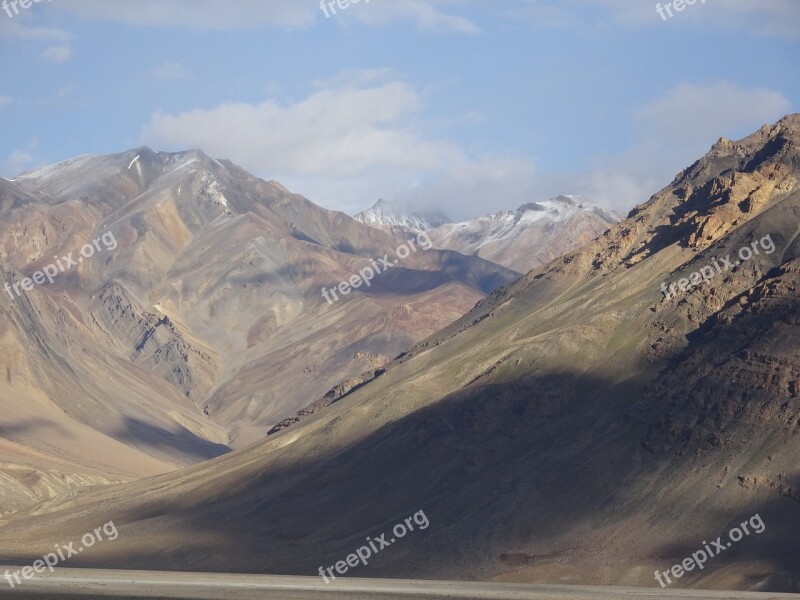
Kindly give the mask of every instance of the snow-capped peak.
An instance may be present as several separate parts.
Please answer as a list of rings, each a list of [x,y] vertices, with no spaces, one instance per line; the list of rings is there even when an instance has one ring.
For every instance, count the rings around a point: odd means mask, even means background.
[[[477,255],[521,272],[525,272],[576,248],[597,236],[622,219],[618,215],[575,196],[562,195],[546,201],[526,203],[515,210],[504,211],[458,223],[444,224],[429,233],[435,248],[456,250],[464,254]]]
[[[369,209],[353,215],[355,219],[367,225],[378,228],[392,230],[401,229],[415,231],[429,231],[443,224],[450,222],[446,216],[439,212],[426,213],[407,210],[396,202],[391,202],[381,199]]]

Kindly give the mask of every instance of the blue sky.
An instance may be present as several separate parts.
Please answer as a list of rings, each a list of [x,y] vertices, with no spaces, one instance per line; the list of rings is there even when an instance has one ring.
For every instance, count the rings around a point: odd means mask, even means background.
[[[800,102],[800,2],[790,0],[700,0],[664,21],[649,0],[363,0],[327,18],[314,0],[48,0],[9,16],[0,8],[0,175],[7,176],[84,153],[115,153],[145,144],[159,151],[200,147],[213,157],[229,158],[264,179],[275,179],[321,205],[353,213],[383,198],[446,211],[458,219],[514,207],[561,193],[579,194],[622,212],[642,202],[703,153],[721,136],[737,138],[798,109]]]

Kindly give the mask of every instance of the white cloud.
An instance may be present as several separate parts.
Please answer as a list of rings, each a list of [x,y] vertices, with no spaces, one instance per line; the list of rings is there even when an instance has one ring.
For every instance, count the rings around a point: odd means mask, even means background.
[[[781,92],[755,88],[748,89],[726,81],[702,84],[681,83],[667,91],[663,96],[642,107],[636,114],[636,122],[649,138],[672,141],[686,148],[707,148],[720,136],[732,137],[753,131],[764,124],[774,122],[791,111],[791,103]]]
[[[517,201],[521,204],[530,198],[523,197],[532,177],[530,160],[521,158],[473,157],[456,143],[429,133],[418,121],[424,110],[423,95],[406,82],[382,79],[391,71],[376,70],[343,74],[330,80],[331,86],[316,90],[306,98],[290,105],[270,100],[256,104],[233,103],[176,114],[155,113],[143,130],[142,142],[154,147],[170,149],[197,147],[216,157],[227,157],[260,176],[273,179],[325,206],[356,212],[380,197],[429,199],[445,210],[462,213],[468,208],[483,213],[489,196],[499,209]]]
[[[633,117],[637,140],[631,149],[620,155],[600,159],[588,172],[572,175],[575,192],[623,213],[636,204],[644,202],[654,193],[669,183],[675,175],[705,154],[720,136],[738,139],[753,132],[765,124],[773,123],[791,111],[791,103],[780,92],[756,88],[745,88],[729,82],[722,81],[702,84],[681,83],[640,108]]]
[[[202,30],[233,30],[257,28],[267,26],[302,27],[310,25],[314,21],[316,3],[300,0],[241,0],[223,2],[219,0],[142,0],[134,2],[110,2],[106,0],[59,0],[58,4],[53,3],[54,8],[71,12],[83,17],[123,23],[138,26],[150,26]]]
[[[34,156],[29,152],[21,150],[13,151],[9,157],[2,165],[3,172],[8,173],[9,176],[18,174],[30,168],[35,162]]]
[[[0,95],[0,109],[2,109],[10,105],[13,101],[11,97]]]
[[[38,138],[33,137],[29,139],[25,148],[16,150],[11,153],[5,161],[0,158],[0,176],[8,177],[12,177],[21,173],[43,165],[44,161],[38,156],[39,144]]]
[[[200,147],[219,156],[229,157],[260,173],[275,171],[309,175],[326,174],[346,178],[376,168],[407,170],[438,168],[459,151],[452,144],[438,140],[426,140],[413,129],[409,119],[422,108],[421,98],[409,85],[395,80],[367,87],[349,84],[317,91],[298,103],[285,105],[270,100],[257,104],[229,103],[208,109],[199,109],[175,115],[156,113],[142,135],[145,142],[157,145]]]
[[[534,161],[526,157],[496,157],[489,156],[470,158],[464,157],[428,181],[422,182],[396,196],[413,208],[423,210],[434,207],[443,211],[452,219],[463,220],[488,213],[515,208],[533,200],[541,200],[542,191],[534,167]]]
[[[757,34],[796,37],[800,36],[800,3],[795,0],[710,0],[705,3],[698,2],[687,6],[680,12],[673,11],[674,16],[665,23],[656,10],[656,1],[639,2],[631,0],[505,0],[516,14],[526,14],[537,24],[547,26],[573,25],[582,22],[592,23],[615,22],[635,26],[641,25],[682,27],[706,24],[740,30],[747,30]],[[662,0],[661,5],[669,3]]]
[[[634,205],[644,203],[656,192],[671,182],[674,176],[709,151],[710,147],[721,136],[738,139],[753,132],[765,124],[773,123],[792,110],[790,103],[782,94],[771,90],[745,88],[726,81],[698,84],[683,83],[671,88],[636,111],[632,121],[634,141],[628,150],[617,155],[599,156],[586,168],[563,172],[542,173],[530,182],[531,197],[536,200],[564,193],[577,194],[625,215]]]
[[[501,210],[564,193],[579,194],[623,213],[670,182],[676,173],[704,154],[719,136],[740,137],[780,118],[791,109],[789,100],[773,90],[744,88],[728,82],[677,85],[638,109],[632,120],[636,140],[629,150],[619,155],[599,157],[593,165],[566,173],[537,174],[533,157],[477,155],[441,135],[441,122],[425,117],[424,95],[388,69],[347,71],[325,81],[316,81],[317,90],[298,102],[287,104],[269,100],[257,104],[231,103],[174,114],[157,112],[142,131],[142,142],[163,149],[201,148],[213,156],[230,158],[260,176],[277,180],[321,205],[351,212],[363,209],[380,197],[402,200],[415,207],[440,209],[459,219]]]
[[[673,173],[666,173],[663,169],[653,168],[653,164],[635,164],[622,161],[611,161],[617,163],[605,168],[599,168],[570,179],[571,183],[563,182],[576,194],[618,212],[624,216],[634,205],[643,203],[672,179]]]
[[[686,7],[680,12],[673,11],[673,17],[667,20],[671,24],[706,23],[728,27],[746,28],[760,34],[777,34],[795,37],[800,35],[800,28],[796,27],[800,20],[800,4],[794,0],[726,0],[722,2],[718,0],[711,0],[705,3],[698,3]],[[637,3],[626,0],[588,0],[593,3],[613,11],[617,19],[634,23],[643,23],[652,22],[660,25],[664,22],[655,9],[655,3]]]
[[[179,80],[190,79],[192,76],[192,72],[178,62],[166,62],[151,72],[153,77],[159,80]]]
[[[64,63],[72,58],[72,48],[68,45],[60,45],[56,46],[52,46],[45,49],[42,54],[42,58],[53,63]]]
[[[12,152],[5,161],[0,160],[0,176],[12,177],[43,163],[35,157],[39,144],[38,139],[34,137],[30,139],[25,149],[20,149]]]
[[[409,20],[415,22],[420,29],[432,31],[452,31],[462,33],[476,33],[480,29],[466,17],[445,13],[436,6],[442,4],[448,5],[463,4],[450,1],[446,2],[439,0],[387,0],[381,1],[373,0],[373,4],[360,6],[358,11],[351,13],[360,21],[369,25],[385,25],[396,21]]]
[[[311,26],[318,19],[331,23],[331,19],[325,19],[317,0],[240,0],[225,2],[218,0],[138,0],[134,3],[103,0],[59,0],[57,8],[75,13],[83,17],[113,21],[138,26],[151,26],[203,30],[240,30],[275,26],[279,27],[300,28]],[[438,5],[462,4],[461,0],[373,0],[352,6],[344,11],[337,9],[336,18],[354,18],[368,25],[381,25],[397,21],[412,21],[421,29],[472,32],[477,28],[466,18],[439,10]]]
[[[774,0],[767,2],[760,0],[726,0],[724,6],[731,15],[731,20],[738,24],[750,24],[756,32],[765,35],[779,35],[789,37],[800,37],[800,4],[794,0]]]
[[[0,37],[22,39],[22,40],[54,43],[63,42],[68,42],[74,40],[74,35],[64,30],[54,28],[40,27],[27,27],[21,19],[10,19],[0,18]]]

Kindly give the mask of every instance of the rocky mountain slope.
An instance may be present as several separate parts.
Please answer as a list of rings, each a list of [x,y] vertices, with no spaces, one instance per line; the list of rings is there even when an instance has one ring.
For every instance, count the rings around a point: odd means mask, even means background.
[[[668,569],[756,513],[767,526],[762,533],[749,535],[673,585],[800,592],[800,493],[800,297],[800,115],[793,115],[738,142],[720,140],[709,153],[598,239],[490,294],[469,313],[386,364],[382,374],[264,442],[177,473],[64,499],[36,515],[20,515],[0,528],[6,555],[28,561],[49,550],[53,539],[71,539],[113,518],[121,533],[117,541],[83,554],[73,562],[84,565],[284,573],[313,575],[385,532],[392,542],[357,573],[362,576],[523,580],[541,582],[658,586],[652,573]],[[397,540],[394,525],[422,509],[431,524]],[[703,283],[691,274],[725,259],[732,264]],[[685,280],[678,293],[666,298],[661,283]],[[747,259],[741,248],[761,249]]]
[[[0,182],[0,299],[0,363],[7,375],[0,379],[0,433],[11,445],[0,457],[0,514],[27,500],[46,499],[83,482],[116,481],[164,472],[215,456],[264,437],[270,426],[320,397],[340,381],[377,368],[410,345],[456,319],[497,286],[513,281],[519,274],[480,259],[418,245],[401,257],[397,238],[364,225],[343,214],[325,210],[275,184],[259,180],[229,162],[213,160],[199,151],[169,154],[142,148],[113,156],[84,156]],[[391,269],[329,304],[320,290],[336,288],[384,256]],[[73,483],[35,488],[55,467]]]

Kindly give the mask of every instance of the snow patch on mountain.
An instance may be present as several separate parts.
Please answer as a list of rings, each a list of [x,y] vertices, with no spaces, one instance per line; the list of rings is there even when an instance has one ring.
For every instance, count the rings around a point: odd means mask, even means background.
[[[531,269],[549,262],[587,243],[621,220],[619,215],[575,196],[563,195],[546,201],[528,203],[512,211],[503,211],[464,222],[445,224],[429,232],[434,248],[455,250],[463,254],[479,256],[520,272],[527,272]]]
[[[353,215],[355,219],[365,224],[373,227],[391,231],[404,230],[415,232],[432,230],[450,221],[447,216],[440,212],[429,212],[407,211],[399,203],[380,200],[369,209]]]
[[[587,243],[621,220],[620,215],[573,195],[562,195],[545,201],[528,203],[514,210],[500,212],[457,223],[451,222],[442,213],[412,211],[395,202],[380,201],[371,208],[355,215],[355,219],[367,225],[401,236],[414,235],[424,231],[428,233],[434,248],[454,251],[483,258],[520,272],[527,272]]]
[[[443,225],[436,230],[436,239],[442,241],[458,237],[466,245],[465,250],[469,249],[473,254],[485,246],[498,243],[512,243],[527,229],[543,226],[554,229],[574,219],[583,213],[591,213],[610,226],[620,221],[621,217],[613,212],[592,204],[576,196],[564,195],[546,201],[528,203],[512,211],[504,211],[463,222]]]

